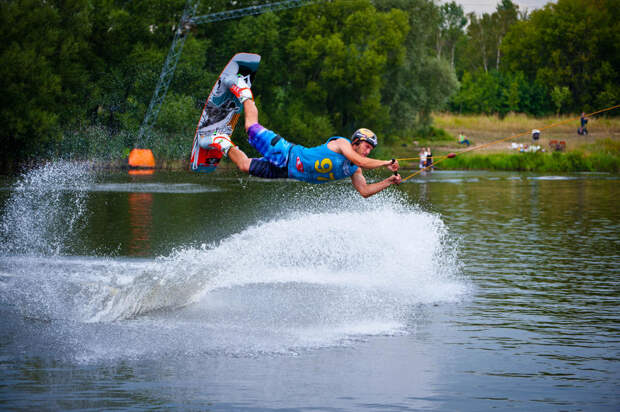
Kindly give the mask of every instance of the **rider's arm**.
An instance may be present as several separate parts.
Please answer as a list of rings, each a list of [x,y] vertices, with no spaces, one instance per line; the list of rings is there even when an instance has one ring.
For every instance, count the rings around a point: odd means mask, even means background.
[[[367,183],[361,169],[358,169],[351,177],[352,184],[359,193],[365,198],[367,198],[383,190],[393,184],[397,184],[401,182],[401,175],[393,175],[387,178],[382,181],[370,184]]]
[[[337,139],[332,141],[336,144],[337,151],[346,157],[350,161],[354,164],[365,169],[373,169],[378,168],[383,166],[394,166],[391,160],[384,161],[382,160],[374,159],[362,156],[353,150],[352,145],[345,139]],[[393,167],[388,167],[389,169],[395,171],[399,169],[397,167],[393,170]]]

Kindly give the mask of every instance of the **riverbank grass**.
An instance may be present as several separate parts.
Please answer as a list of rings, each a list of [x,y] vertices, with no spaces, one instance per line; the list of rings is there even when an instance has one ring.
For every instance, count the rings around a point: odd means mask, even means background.
[[[513,113],[503,117],[483,115],[463,115],[448,113],[435,113],[433,117],[434,129],[443,130],[441,141],[421,136],[411,138],[408,145],[396,145],[384,150],[394,152],[395,157],[404,158],[414,157],[421,147],[431,146],[435,157],[452,152],[458,153],[455,158],[443,160],[437,167],[441,169],[526,171],[549,172],[597,172],[620,173],[620,117],[595,117],[589,120],[588,127],[590,133],[586,135],[578,135],[576,131],[579,125],[579,115],[553,116],[539,118]],[[543,149],[536,152],[521,152],[513,150],[512,143],[533,144],[530,133],[532,129],[541,129],[556,124],[560,125],[545,130],[536,144]],[[457,141],[458,133],[463,133],[472,142],[471,151],[457,155],[466,148]],[[566,150],[561,152],[553,151],[553,140],[564,142]],[[494,142],[504,140],[500,143],[488,145],[478,150],[472,148]],[[452,136],[451,140],[444,137]]]
[[[566,152],[531,152],[501,153],[497,152],[491,153],[465,153],[454,158],[443,160],[437,168],[455,170],[491,170],[545,172],[597,172],[620,173],[620,142],[609,139],[604,139],[594,143],[582,146],[578,149]]]

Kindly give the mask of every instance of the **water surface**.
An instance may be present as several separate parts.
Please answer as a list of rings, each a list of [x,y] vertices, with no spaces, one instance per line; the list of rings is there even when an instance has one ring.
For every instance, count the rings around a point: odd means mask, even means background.
[[[479,172],[434,172],[365,200],[347,182],[316,186],[296,182],[249,179],[235,174],[156,173],[152,175],[99,174],[80,164],[57,162],[5,183],[0,195],[2,238],[0,250],[0,407],[12,409],[41,409],[360,410],[618,410],[620,405],[619,271],[620,225],[618,178],[602,174],[553,175]]]

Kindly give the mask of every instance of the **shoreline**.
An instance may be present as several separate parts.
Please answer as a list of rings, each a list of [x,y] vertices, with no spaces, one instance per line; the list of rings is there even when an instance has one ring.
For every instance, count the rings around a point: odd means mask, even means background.
[[[435,160],[449,153],[457,153],[456,157],[441,162],[436,169],[453,170],[489,170],[541,172],[599,172],[620,174],[620,117],[593,117],[588,124],[589,135],[576,134],[577,124],[564,124],[544,131],[538,141],[534,142],[527,131],[575,118],[571,115],[537,118],[519,114],[510,114],[501,119],[497,116],[479,115],[463,115],[448,113],[434,113],[433,118],[433,129],[438,132],[429,136],[421,136],[414,133],[385,140],[370,156],[379,159],[402,158],[416,158],[422,147],[431,147]],[[93,169],[117,171],[130,170],[127,160],[128,149],[121,150],[115,147],[107,151],[107,158],[90,159],[77,157],[58,157],[65,159],[90,163]],[[181,154],[178,150],[171,150],[164,144],[153,147],[156,163],[154,170],[178,171],[189,170],[189,155],[178,158],[172,157]],[[35,158],[21,164],[11,171],[4,171],[3,175],[14,176],[56,159]],[[519,152],[512,144],[533,145],[541,146],[537,152]],[[472,142],[471,146],[460,145],[456,137],[462,132]],[[234,170],[234,166],[225,158],[217,170]],[[401,162],[404,167],[417,169],[417,160]],[[563,151],[555,151],[552,145],[553,140],[564,143]],[[168,139],[171,145],[179,139]],[[105,147],[106,139],[100,142]]]
[[[620,174],[620,152],[599,152],[591,153],[578,150],[572,150],[563,152],[483,152],[458,155],[454,158],[443,160],[437,166],[437,170],[487,170],[525,172],[558,172],[562,173],[593,172]],[[157,163],[154,170],[167,171],[189,171],[189,160],[164,160]],[[125,162],[118,161],[106,164],[99,164],[99,169],[126,170],[141,170],[129,168]],[[224,171],[234,171],[236,167],[228,160],[223,160],[218,169]],[[400,166],[411,170],[414,165],[417,170],[417,161],[403,161]]]
[[[485,151],[463,153],[459,155],[459,151],[451,145],[434,145],[433,154],[437,160],[451,152],[457,153],[456,157],[443,160],[437,165],[436,170],[478,170],[526,172],[557,172],[564,173],[587,172],[596,172],[620,174],[620,142],[614,142],[609,139],[597,143],[595,147],[577,149],[551,152],[547,151],[528,152],[508,151]],[[158,171],[190,171],[190,159],[167,159],[157,160],[157,155],[155,168],[130,168],[127,162],[127,158],[110,160],[66,159],[90,164],[90,168],[98,170],[121,171],[133,171],[137,173],[151,170]],[[390,157],[385,153],[393,153],[395,158],[418,155],[419,147],[406,148],[394,146],[385,148],[373,158]],[[14,175],[8,174],[4,176],[14,176],[53,160],[47,159],[42,161],[24,163]],[[401,161],[401,168],[411,170],[418,168],[418,160]],[[236,167],[226,158],[217,168],[223,171],[233,171]]]

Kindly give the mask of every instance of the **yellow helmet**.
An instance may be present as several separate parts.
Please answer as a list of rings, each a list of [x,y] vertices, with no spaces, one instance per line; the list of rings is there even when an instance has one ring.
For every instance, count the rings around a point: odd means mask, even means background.
[[[374,149],[378,143],[377,137],[374,132],[369,129],[364,128],[360,128],[354,132],[351,138],[352,145],[359,141],[365,141],[372,145]]]

